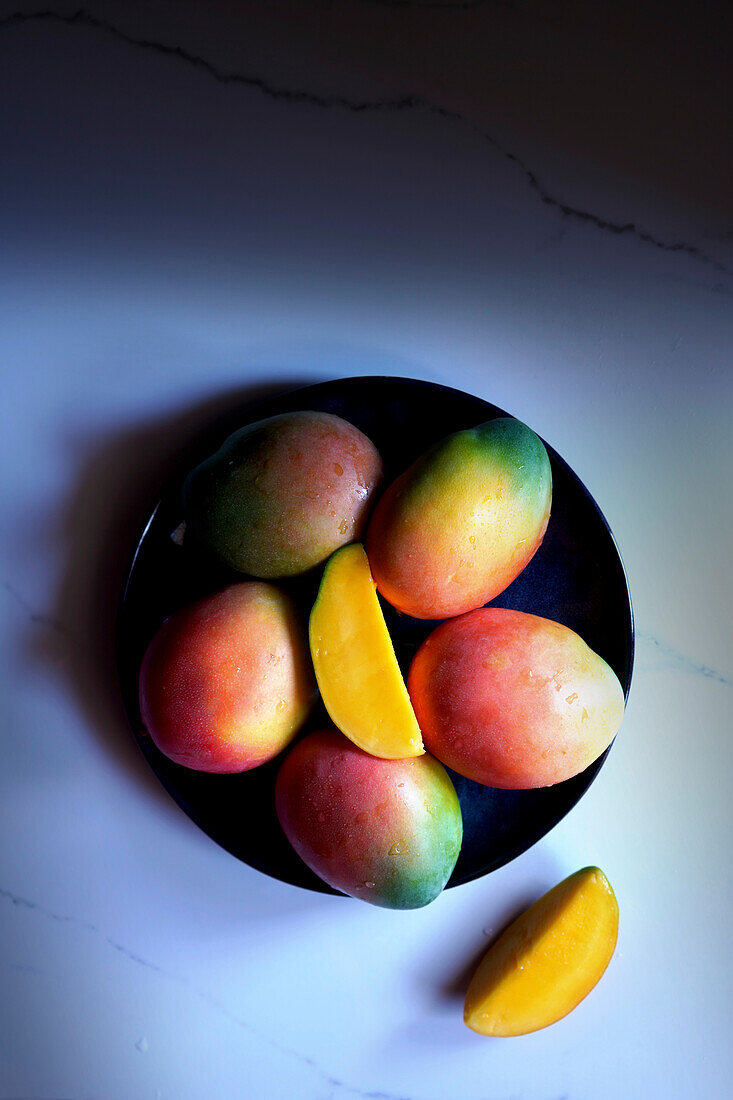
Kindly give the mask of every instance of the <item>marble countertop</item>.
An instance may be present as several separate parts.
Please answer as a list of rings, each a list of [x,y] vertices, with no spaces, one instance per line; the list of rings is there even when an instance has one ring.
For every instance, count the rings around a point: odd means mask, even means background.
[[[564,4],[378,0],[252,3],[16,3],[0,3],[0,361],[3,365],[2,696],[5,706],[0,803],[0,1100],[290,1099],[307,1100],[583,1100],[723,1098],[731,1080],[731,639],[732,304],[730,82],[724,63],[731,18],[690,6]],[[635,604],[638,655],[625,722],[608,760],[584,799],[541,842],[510,864],[413,912],[394,912],[287,886],[253,871],[216,846],[171,801],[145,764],[126,725],[117,690],[112,635],[119,586],[138,520],[193,432],[236,400],[325,379],[367,374],[424,378],[473,392],[527,422],[571,464],[599,502],[621,547]],[[604,868],[620,902],[619,947],[602,981],[576,1011],[549,1029],[511,1040],[480,1039],[462,1025],[462,1003],[470,967],[506,919],[569,873],[590,863]]]

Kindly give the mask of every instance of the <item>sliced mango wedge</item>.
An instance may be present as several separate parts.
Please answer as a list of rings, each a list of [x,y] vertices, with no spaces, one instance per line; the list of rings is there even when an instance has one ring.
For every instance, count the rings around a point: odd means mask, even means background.
[[[615,949],[618,927],[618,908],[615,896],[604,874],[596,867],[587,867],[573,874],[553,888],[516,919],[490,948],[479,965],[470,984],[465,1001],[464,1020],[467,1026],[480,1034],[492,1036],[514,1036],[536,1031],[557,1021],[572,1011],[597,983],[606,969]]]
[[[340,549],[327,562],[317,597],[311,613],[309,627],[310,647],[318,685],[325,707],[336,726],[358,747],[375,756],[387,759],[397,759],[422,755],[424,751],[421,734],[377,596],[366,553],[362,545],[355,542]]]

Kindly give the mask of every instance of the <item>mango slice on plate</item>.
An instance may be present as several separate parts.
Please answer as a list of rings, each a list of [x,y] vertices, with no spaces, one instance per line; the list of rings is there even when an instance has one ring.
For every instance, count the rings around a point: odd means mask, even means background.
[[[615,896],[604,874],[596,867],[587,867],[573,874],[553,888],[516,919],[490,948],[474,974],[465,1000],[464,1019],[467,1026],[478,1033],[491,1036],[511,1036],[524,1034],[544,1028],[565,1016],[589,993],[603,975],[615,949],[618,926],[618,908]]]
[[[318,685],[326,710],[339,730],[361,749],[377,757],[395,760],[424,754],[421,734],[377,596],[366,553],[362,545],[355,543],[339,549],[328,561],[311,614],[309,628],[310,647]]]

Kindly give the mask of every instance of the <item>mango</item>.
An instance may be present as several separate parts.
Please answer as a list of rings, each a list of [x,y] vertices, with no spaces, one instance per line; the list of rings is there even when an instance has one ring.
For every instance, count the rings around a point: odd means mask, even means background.
[[[486,953],[472,979],[465,998],[464,1023],[474,1031],[487,1036],[512,1036],[525,1034],[547,1027],[572,1011],[600,980],[614,952],[618,929],[618,907],[615,896],[604,874],[596,867],[587,867],[570,876],[542,897],[512,923]]]
[[[284,832],[301,859],[329,885],[355,898],[386,908],[409,909],[425,906],[439,895],[450,877],[458,857],[462,838],[462,817],[456,792],[444,768],[428,755],[398,760],[383,760],[363,751],[334,729],[311,733],[292,747],[281,766],[276,783],[276,811]]]
[[[575,632],[560,624],[523,612],[497,608],[481,608],[441,624],[424,641],[414,657],[408,675],[408,688],[427,750],[456,772],[485,785],[501,788],[536,788],[561,782],[584,770],[606,750],[618,731],[624,712],[624,692],[614,672]]]
[[[305,630],[292,599],[272,584],[253,581],[235,584],[171,615],[156,632],[146,651],[140,671],[139,694],[142,722],[159,750],[179,764],[198,771],[222,773],[247,771],[273,758],[289,744],[311,711],[316,695]]]
[[[382,461],[373,443],[356,427],[339,417],[325,412],[298,411],[279,415],[249,425],[231,435],[219,450],[193,470],[183,485],[183,505],[186,522],[194,536],[234,569],[265,580],[298,575],[324,562],[339,547],[362,536],[375,489],[382,478]]]
[[[321,696],[329,715],[338,729],[363,750],[379,757],[391,759],[416,756],[424,752],[421,735],[378,599],[363,545],[356,543],[339,549],[328,561],[310,617],[309,634],[312,659]]]
[[[367,531],[366,546],[371,568],[379,591],[396,609],[421,620],[453,617],[481,606],[502,592],[522,571],[540,546],[549,520],[553,481],[548,455],[540,439],[526,426],[513,418],[500,418],[448,436],[410,466],[385,492],[376,507]]]

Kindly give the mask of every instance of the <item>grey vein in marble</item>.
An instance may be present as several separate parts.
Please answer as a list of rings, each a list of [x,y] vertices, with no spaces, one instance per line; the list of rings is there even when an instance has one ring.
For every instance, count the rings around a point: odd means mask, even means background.
[[[66,923],[82,927],[89,931],[96,933],[100,932],[99,928],[94,924],[81,921],[77,918],[55,913],[41,905],[0,887],[0,898],[4,898],[15,907],[37,912],[59,923]]]
[[[509,0],[360,0],[360,2],[367,5],[409,11],[422,10],[437,11],[471,11],[490,5],[514,12],[517,10],[516,5]]]
[[[310,1069],[331,1089],[338,1089],[344,1094],[357,1096],[367,1100],[413,1100],[409,1097],[380,1091],[366,1091],[346,1083],[328,1073],[313,1059],[279,1042],[257,1029],[248,1021],[234,1013],[220,1000],[192,984],[189,979],[164,969],[132,951],[119,942],[106,935],[97,925],[63,914],[56,913],[40,904],[0,887],[0,896],[16,908],[35,912],[58,923],[75,926],[103,937],[105,943],[130,961],[169,980],[186,987],[192,994],[235,1024],[282,1054],[294,1059]],[[22,1100],[22,1098],[10,1098],[0,1097],[0,1100]]]
[[[718,670],[699,662],[648,632],[636,630],[636,636],[637,642],[644,647],[657,658],[657,669],[662,670],[675,669],[698,675],[729,687],[733,685],[733,681]]]
[[[334,93],[328,94],[279,86],[261,77],[222,70],[204,57],[177,46],[130,34],[115,25],[80,8],[69,15],[48,9],[32,13],[16,12],[0,19],[0,28],[43,22],[85,27],[115,38],[129,45],[175,58],[193,66],[223,84],[247,87],[275,100],[360,113],[399,113],[411,110],[421,111],[441,119],[466,126],[494,150],[520,170],[529,186],[543,204],[559,212],[562,216],[616,235],[629,235],[643,243],[664,251],[683,254],[724,274],[731,275],[733,270],[707,254],[696,245],[683,241],[666,241],[630,222],[615,222],[589,211],[583,210],[563,202],[545,188],[534,171],[516,154],[502,145],[495,137],[461,113],[433,102],[420,95],[406,95],[390,98],[360,100]],[[725,292],[727,288],[716,283],[709,289]]]
[[[48,971],[39,967],[28,964],[13,963],[9,963],[4,965],[6,970],[19,973],[30,974],[43,977],[48,977],[49,975]]]
[[[54,618],[35,611],[26,599],[5,579],[2,583],[5,589],[27,613],[30,621],[35,624],[45,626],[71,639],[72,635],[68,627],[58,620]]]

